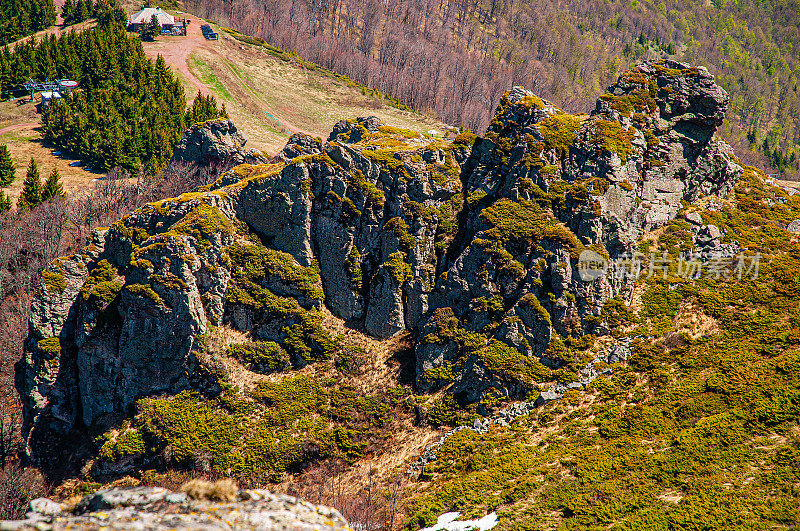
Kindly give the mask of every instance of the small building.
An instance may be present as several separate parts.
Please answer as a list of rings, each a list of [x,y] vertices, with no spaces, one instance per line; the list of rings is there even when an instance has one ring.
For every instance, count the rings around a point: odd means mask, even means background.
[[[176,24],[174,17],[170,15],[158,7],[148,7],[142,9],[131,16],[128,26],[129,31],[139,32],[150,23],[151,20],[154,16],[162,28],[162,33],[171,33]]]
[[[56,91],[42,91],[41,94],[42,101],[41,104],[41,110],[44,111],[51,103],[60,101],[62,97],[60,93]]]

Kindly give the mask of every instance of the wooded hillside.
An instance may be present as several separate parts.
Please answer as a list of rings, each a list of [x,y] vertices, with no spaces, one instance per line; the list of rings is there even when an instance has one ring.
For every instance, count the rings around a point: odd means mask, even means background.
[[[584,111],[620,71],[641,59],[666,54],[708,67],[731,96],[731,110],[722,133],[749,162],[797,173],[800,136],[800,96],[797,89],[800,76],[800,6],[796,0],[697,3],[684,0],[609,1],[497,0],[400,0],[396,2],[340,0],[281,0],[267,4],[260,0],[193,0],[190,5],[197,13],[285,48],[295,49],[305,57],[376,88],[422,110],[433,111],[441,120],[482,132],[500,95],[512,85],[524,85],[570,111]]]

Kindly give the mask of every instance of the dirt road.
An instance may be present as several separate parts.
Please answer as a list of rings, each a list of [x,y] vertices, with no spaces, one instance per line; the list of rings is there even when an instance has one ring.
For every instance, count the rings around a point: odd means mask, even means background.
[[[206,23],[199,18],[189,15],[181,15],[191,21],[188,27],[186,36],[160,36],[155,43],[149,43],[145,45],[145,54],[154,60],[161,54],[167,65],[182,76],[197,90],[193,93],[187,95],[187,101],[192,102],[198,91],[204,95],[210,95],[212,90],[192,73],[189,66],[189,58],[192,52],[199,47],[207,44],[200,30],[200,25]]]
[[[7,126],[3,128],[0,128],[0,135],[8,133],[21,129],[32,127],[40,126],[42,124],[39,122],[30,122],[28,123],[24,123]]]
[[[242,89],[248,93],[250,97],[267,117],[273,120],[291,134],[304,131],[278,116],[276,110],[269,108],[258,94],[258,90],[245,79],[230,65],[223,52],[226,47],[235,46],[236,41],[221,32],[219,41],[208,41],[203,37],[200,27],[205,21],[195,16],[188,14],[178,15],[191,20],[185,37],[181,36],[160,36],[155,43],[145,43],[145,52],[147,56],[155,60],[159,55],[163,57],[167,65],[180,74],[194,90],[186,94],[189,104],[193,100],[198,90],[202,95],[210,95],[214,93],[209,86],[195,76],[190,67],[190,59],[193,52],[201,48],[210,52],[216,56],[216,63],[220,66],[224,66],[231,76],[235,78]]]

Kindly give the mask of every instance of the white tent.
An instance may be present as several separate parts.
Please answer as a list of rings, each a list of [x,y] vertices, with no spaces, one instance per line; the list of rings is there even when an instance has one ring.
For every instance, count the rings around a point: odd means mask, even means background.
[[[155,16],[162,27],[167,26],[173,26],[175,23],[174,17],[165,12],[161,9],[157,7],[155,8],[149,7],[151,8],[144,8],[131,16],[130,23],[132,25],[145,25],[149,23],[153,16]]]

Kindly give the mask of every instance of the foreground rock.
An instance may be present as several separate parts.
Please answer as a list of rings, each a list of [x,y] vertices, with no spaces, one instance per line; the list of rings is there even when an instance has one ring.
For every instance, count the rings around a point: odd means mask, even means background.
[[[352,529],[335,509],[314,505],[298,499],[261,490],[240,490],[231,501],[193,500],[184,493],[176,493],[160,488],[137,487],[105,489],[83,498],[71,512],[67,512],[62,504],[43,498],[32,501],[25,520],[0,522],[0,530],[34,530],[93,529],[102,528],[152,530],[183,529],[201,529],[216,530],[239,529],[318,531],[328,530],[344,531]]]

